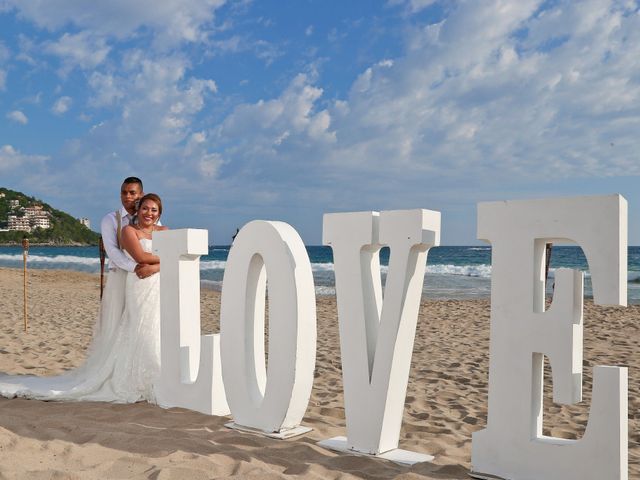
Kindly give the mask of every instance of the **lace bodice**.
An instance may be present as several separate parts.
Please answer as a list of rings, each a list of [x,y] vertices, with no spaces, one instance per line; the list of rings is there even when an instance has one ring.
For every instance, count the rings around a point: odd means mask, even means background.
[[[152,239],[140,238],[142,239],[139,239],[143,250],[148,253],[152,253]]]
[[[152,239],[143,238],[139,238],[139,242],[143,250],[147,253],[152,253]],[[128,251],[124,250],[125,254],[130,258],[134,260],[132,256],[130,255]]]

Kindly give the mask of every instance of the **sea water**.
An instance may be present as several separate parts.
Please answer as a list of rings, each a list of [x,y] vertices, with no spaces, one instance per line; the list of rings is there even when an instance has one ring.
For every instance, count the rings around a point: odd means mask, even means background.
[[[423,293],[426,298],[439,299],[460,299],[489,298],[491,274],[491,246],[442,246],[429,249]],[[100,267],[98,247],[66,247],[32,246],[29,251],[28,268],[66,269],[94,273],[99,273]],[[335,287],[332,252],[329,246],[308,246],[307,250],[311,262],[316,290],[319,295],[335,295]],[[564,267],[585,271],[585,295],[590,298],[592,294],[588,265],[581,249],[575,246],[554,246],[552,250],[548,287],[552,288],[555,269]],[[221,287],[230,246],[210,246],[208,255],[201,257],[200,268],[203,287],[217,289]],[[628,303],[640,303],[640,247],[628,247]],[[22,268],[23,255],[21,246],[0,247],[0,267]],[[382,249],[380,253],[381,269],[381,279],[384,285],[388,268],[389,249]]]

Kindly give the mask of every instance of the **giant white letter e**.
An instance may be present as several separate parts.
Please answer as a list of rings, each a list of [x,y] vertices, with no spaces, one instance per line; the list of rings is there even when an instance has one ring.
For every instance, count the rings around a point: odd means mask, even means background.
[[[554,401],[567,404],[580,401],[582,380],[582,333],[583,279],[581,272],[565,269],[557,270],[553,302],[548,311],[544,309],[544,275],[545,243],[557,239],[573,241],[582,247],[591,271],[594,301],[600,304],[626,305],[627,233],[627,201],[619,195],[505,202],[480,203],[478,207],[478,237],[492,243],[492,277],[488,427],[472,435],[472,475],[481,478],[568,480],[623,480],[627,478],[627,368],[600,366],[594,367],[593,392],[588,424],[582,440],[571,440],[542,436],[543,354],[548,356],[552,371]]]

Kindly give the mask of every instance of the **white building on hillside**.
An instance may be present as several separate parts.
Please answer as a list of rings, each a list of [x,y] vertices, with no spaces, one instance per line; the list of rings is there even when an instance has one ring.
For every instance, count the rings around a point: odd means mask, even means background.
[[[19,209],[24,212],[23,216],[12,215],[8,216],[8,229],[11,230],[24,231],[29,232],[36,228],[48,229],[51,228],[51,222],[50,213],[44,210],[41,205],[34,205],[24,208]],[[11,200],[12,210],[16,210],[16,206],[14,206],[13,202],[18,202],[18,200]]]
[[[11,214],[8,218],[8,230],[31,232],[31,227],[29,219],[26,216],[20,217]]]
[[[29,219],[31,224],[32,228],[40,228],[47,229],[51,227],[51,223],[49,217],[45,216],[40,216],[38,217],[33,217]]]
[[[46,213],[41,205],[35,205],[24,208],[24,211],[27,216],[38,216]]]
[[[82,217],[78,219],[80,223],[89,229],[91,228],[90,220],[89,219],[85,217]]]

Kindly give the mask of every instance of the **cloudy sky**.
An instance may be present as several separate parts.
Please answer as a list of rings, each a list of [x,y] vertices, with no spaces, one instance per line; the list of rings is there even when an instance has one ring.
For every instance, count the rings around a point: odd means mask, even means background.
[[[283,220],[293,225],[308,244],[320,244],[323,212],[417,208],[440,210],[443,214],[442,244],[476,244],[476,202],[487,200],[620,193],[630,202],[630,244],[640,245],[640,2],[635,0],[540,1],[530,0],[392,0],[368,1],[318,0],[113,0],[105,3],[86,0],[0,0],[0,186],[24,191],[74,215],[89,217],[95,227],[103,214],[117,206],[120,181],[131,174],[144,178],[146,190],[159,193],[165,201],[165,225],[209,229],[210,243],[228,244],[235,228],[253,219]]]

